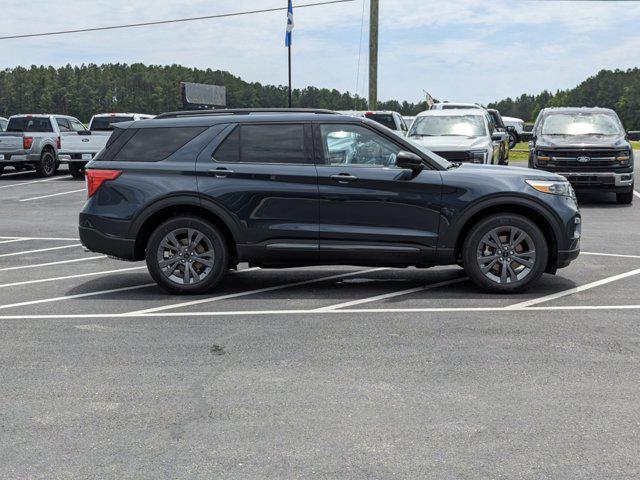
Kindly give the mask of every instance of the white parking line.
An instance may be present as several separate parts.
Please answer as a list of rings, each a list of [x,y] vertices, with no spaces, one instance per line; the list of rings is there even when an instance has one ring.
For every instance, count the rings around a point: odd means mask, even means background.
[[[469,279],[467,277],[445,281],[429,285],[388,293],[366,298],[341,303],[318,308],[314,310],[319,312],[335,310],[343,308],[376,301],[383,300],[413,293],[435,289],[440,287],[460,283]]]
[[[0,254],[0,257],[5,257],[23,255],[42,252],[47,251],[57,250],[70,248],[77,247],[81,246],[81,244],[74,244],[70,245],[67,245],[47,248],[41,249],[32,250],[17,252],[2,254]]]
[[[24,238],[13,238],[15,239],[8,240],[4,240],[0,241],[0,244],[4,244],[17,242],[27,240]]]
[[[79,239],[77,238],[72,238],[50,237],[15,237],[1,236],[0,239],[14,239],[31,240],[54,241],[79,241]]]
[[[153,308],[136,311],[125,314],[126,315],[137,315],[158,312],[177,308],[190,306],[234,298],[289,288],[316,283],[367,273],[371,273],[377,271],[386,270],[386,268],[376,268],[322,277],[303,281],[295,282],[257,289],[206,298]]]
[[[60,261],[43,263],[39,264],[32,264],[16,266],[12,267],[0,268],[0,272],[10,271],[17,270],[21,270],[29,268],[33,268],[49,266],[63,264],[80,262],[104,259],[109,258],[106,256],[95,256],[93,257],[79,258]]]
[[[17,186],[28,185],[32,184],[37,183],[47,182],[55,180],[60,177],[53,177],[49,178],[38,180],[29,181],[18,183],[6,185],[0,185],[0,189],[8,188]]]
[[[558,292],[534,299],[504,307],[509,310],[514,309],[522,309],[541,303],[550,301],[590,289],[603,285],[632,276],[640,274],[640,269],[636,269],[628,272],[610,277],[573,288]]]
[[[0,305],[0,309],[5,309],[38,304],[47,303],[80,298],[102,295],[112,293],[127,291],[145,288],[158,285],[155,283],[149,283],[145,284],[137,285],[126,287],[90,292],[79,294],[42,299],[22,302],[10,304]],[[88,315],[89,318],[92,315]]]
[[[598,305],[596,306],[556,306],[509,309],[504,307],[438,308],[397,308],[375,309],[344,309],[320,311],[311,309],[305,310],[222,311],[204,312],[169,312],[147,313],[127,313],[71,314],[47,314],[25,315],[6,315],[0,316],[0,320],[29,319],[44,319],[111,318],[115,319],[122,318],[197,317],[203,317],[277,315],[314,315],[362,313],[371,314],[410,313],[484,313],[488,312],[505,313],[510,313],[514,311],[535,313],[541,311],[578,311],[601,310],[640,310],[640,305]],[[127,287],[125,289],[143,288],[143,286]],[[61,299],[72,298],[77,298],[77,296],[61,297]],[[423,317],[423,320],[429,320],[429,317]],[[91,294],[81,294],[87,296]]]
[[[28,198],[19,200],[19,202],[24,202],[42,199],[52,197],[71,194],[75,193],[84,192],[87,190],[85,189],[77,189],[79,190],[74,190],[70,191],[62,192],[46,195]]]
[[[64,276],[24,281],[2,284],[0,284],[0,288],[5,288],[15,286],[49,282],[52,281],[56,281],[80,278],[92,276],[103,275],[146,269],[146,266],[141,266],[137,267],[131,267],[127,268],[103,271],[93,272]]]
[[[600,256],[612,257],[627,258],[633,258],[640,259],[640,255],[634,255],[614,254],[604,253],[586,252],[582,252],[579,254],[583,255]]]
[[[639,192],[634,190],[634,195],[640,198],[640,194]]]

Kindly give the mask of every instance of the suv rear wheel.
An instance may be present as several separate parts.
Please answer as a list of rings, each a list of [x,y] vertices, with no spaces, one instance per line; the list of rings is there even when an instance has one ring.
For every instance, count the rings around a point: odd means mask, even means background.
[[[515,293],[524,289],[542,275],[546,266],[548,255],[548,247],[545,237],[538,226],[526,218],[519,215],[509,214],[497,214],[485,218],[472,227],[465,240],[463,248],[463,262],[465,270],[473,282],[481,288],[491,293]]]
[[[193,294],[205,292],[215,287],[221,280],[227,271],[229,261],[228,248],[221,232],[213,225],[199,217],[184,216],[168,220],[160,225],[152,234],[148,242],[146,252],[146,261],[149,272],[154,279],[162,288],[171,293],[180,294]]]
[[[85,166],[77,163],[72,162],[68,164],[69,166],[69,171],[72,177],[76,179],[83,179],[85,175]]]

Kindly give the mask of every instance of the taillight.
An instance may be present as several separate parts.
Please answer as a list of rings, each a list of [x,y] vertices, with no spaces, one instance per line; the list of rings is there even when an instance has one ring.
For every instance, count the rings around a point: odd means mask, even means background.
[[[86,177],[87,189],[88,193],[88,197],[91,197],[99,188],[105,181],[113,180],[117,178],[122,174],[122,170],[109,170],[87,169],[85,173]]]
[[[57,143],[56,141],[57,147],[57,149],[60,150],[61,148],[61,138],[59,135],[57,138]]]
[[[26,150],[30,150],[32,146],[33,142],[33,137],[23,137],[23,149]]]

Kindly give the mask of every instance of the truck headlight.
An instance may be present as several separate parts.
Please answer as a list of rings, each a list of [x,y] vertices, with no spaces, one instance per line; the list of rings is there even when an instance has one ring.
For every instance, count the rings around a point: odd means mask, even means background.
[[[619,163],[623,165],[628,165],[631,159],[631,152],[627,151],[626,151],[618,153],[616,158]]]
[[[486,163],[487,153],[485,150],[474,150],[470,152],[470,158],[473,163],[479,163],[483,164]]]
[[[556,195],[566,196],[576,199],[575,193],[572,187],[568,181],[554,181],[536,180],[526,179],[526,183],[536,190],[545,193]]]
[[[539,162],[547,162],[551,160],[552,160],[552,158],[550,154],[546,152],[541,151],[537,151],[536,154],[536,160]]]

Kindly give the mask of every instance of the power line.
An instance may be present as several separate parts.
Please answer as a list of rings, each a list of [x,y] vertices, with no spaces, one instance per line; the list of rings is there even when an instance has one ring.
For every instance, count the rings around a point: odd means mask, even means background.
[[[230,13],[195,17],[174,19],[139,23],[118,25],[101,27],[94,27],[70,30],[18,35],[1,36],[0,40],[37,37],[58,35],[87,32],[128,28],[165,24],[204,20],[230,17],[287,10],[287,7],[274,8]],[[333,4],[352,2],[356,0],[330,0],[326,1],[306,4],[295,6],[296,9],[300,8],[311,7]]]

